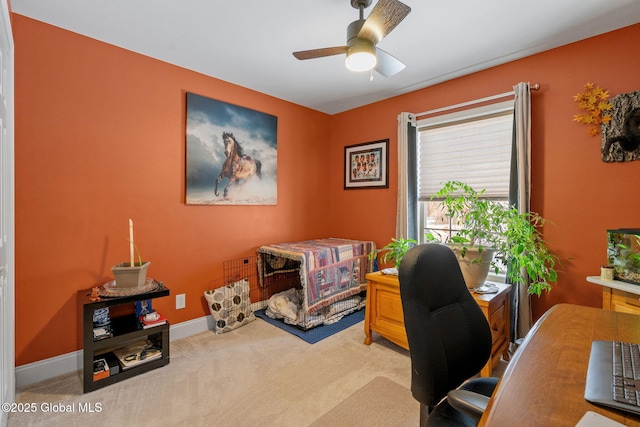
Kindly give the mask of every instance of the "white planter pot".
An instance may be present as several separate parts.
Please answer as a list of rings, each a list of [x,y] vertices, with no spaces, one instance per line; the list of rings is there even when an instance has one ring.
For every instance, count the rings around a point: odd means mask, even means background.
[[[449,245],[456,255],[466,284],[468,288],[472,289],[483,285],[487,278],[495,250],[490,248],[483,248],[482,253],[475,247],[467,248],[464,258],[461,255],[461,250],[460,246],[453,245]]]

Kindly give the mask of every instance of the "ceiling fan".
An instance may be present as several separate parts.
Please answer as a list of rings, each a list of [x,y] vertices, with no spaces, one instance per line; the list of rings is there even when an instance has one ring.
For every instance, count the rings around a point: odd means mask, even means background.
[[[359,19],[348,25],[347,32],[347,46],[341,46],[294,52],[293,55],[300,60],[304,60],[342,54],[346,54],[346,67],[353,71],[367,71],[374,69],[383,76],[388,77],[393,76],[405,68],[405,64],[383,50],[376,47],[377,43],[392,31],[410,12],[411,8],[397,0],[379,0],[366,20],[363,17],[364,9],[371,5],[372,0],[350,0],[352,7],[359,9]]]

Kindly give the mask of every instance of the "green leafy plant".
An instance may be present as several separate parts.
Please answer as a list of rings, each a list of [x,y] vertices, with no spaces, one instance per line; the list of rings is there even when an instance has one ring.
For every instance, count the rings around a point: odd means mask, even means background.
[[[432,199],[441,200],[447,217],[461,228],[456,235],[446,236],[445,243],[452,242],[460,246],[462,258],[470,248],[474,247],[481,251],[487,247],[496,251],[491,265],[495,273],[499,273],[500,265],[506,266],[508,277],[512,283],[525,284],[529,278],[528,294],[540,296],[543,291],[549,292],[552,288],[551,283],[557,282],[557,273],[555,269],[558,259],[550,250],[542,237],[540,230],[546,220],[536,213],[521,213],[513,206],[483,197],[485,190],[476,191],[466,183],[450,180]],[[437,236],[433,233],[426,233],[426,241],[442,241],[441,236]]]
[[[380,253],[384,252],[380,259],[385,263],[393,263],[395,268],[399,268],[402,259],[408,250],[412,248],[418,242],[413,239],[397,238],[399,239],[392,238],[390,243],[389,243],[381,249],[371,253],[373,258]]]

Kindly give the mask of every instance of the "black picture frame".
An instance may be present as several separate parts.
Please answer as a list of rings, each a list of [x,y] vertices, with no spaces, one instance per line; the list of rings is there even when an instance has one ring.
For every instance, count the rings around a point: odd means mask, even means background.
[[[344,173],[344,189],[368,189],[389,188],[388,178],[389,162],[388,156],[389,138],[380,140],[353,145],[345,146],[344,157],[345,166]]]

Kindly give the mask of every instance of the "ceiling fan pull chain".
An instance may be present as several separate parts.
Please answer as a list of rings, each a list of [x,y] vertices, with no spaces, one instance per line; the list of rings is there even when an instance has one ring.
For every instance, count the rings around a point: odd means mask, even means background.
[[[373,69],[371,69],[370,72],[370,77],[369,81],[373,81],[374,77],[373,76]]]

